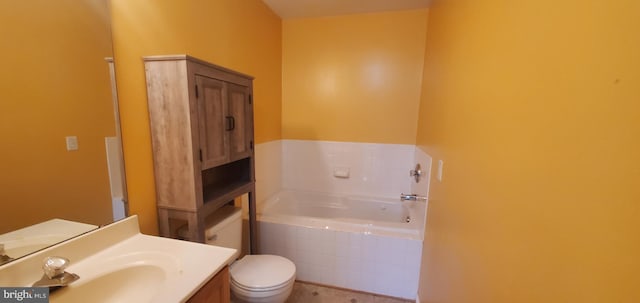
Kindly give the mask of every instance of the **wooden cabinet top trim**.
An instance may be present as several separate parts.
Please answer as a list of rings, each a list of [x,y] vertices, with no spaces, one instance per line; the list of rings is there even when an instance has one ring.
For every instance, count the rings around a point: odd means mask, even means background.
[[[177,55],[167,55],[147,56],[143,56],[143,60],[146,62],[161,61],[175,61],[182,60],[194,62],[222,71],[236,75],[245,78],[252,80],[255,78],[250,75],[245,74],[223,67],[200,59],[184,54],[179,54]]]

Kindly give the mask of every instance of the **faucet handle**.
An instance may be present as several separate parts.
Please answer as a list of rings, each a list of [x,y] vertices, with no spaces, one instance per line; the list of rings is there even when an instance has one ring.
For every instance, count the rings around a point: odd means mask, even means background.
[[[44,258],[43,265],[42,267],[46,276],[50,279],[52,279],[60,275],[64,274],[65,270],[71,262],[67,259],[62,257],[52,256]]]
[[[49,287],[50,289],[58,287],[66,286],[80,278],[77,274],[69,273],[65,271],[66,267],[71,263],[68,259],[61,257],[52,256],[46,257],[43,261],[43,266],[44,274],[41,279],[35,282],[32,286],[35,287]]]
[[[403,201],[427,201],[428,199],[426,197],[417,195],[418,194],[406,194],[402,193],[400,197],[400,200]]]
[[[415,200],[416,198],[416,194],[407,194],[401,193],[400,198],[401,201]]]
[[[418,163],[413,170],[410,170],[409,175],[411,177],[413,177],[416,183],[419,183],[421,175],[423,174],[420,164]]]

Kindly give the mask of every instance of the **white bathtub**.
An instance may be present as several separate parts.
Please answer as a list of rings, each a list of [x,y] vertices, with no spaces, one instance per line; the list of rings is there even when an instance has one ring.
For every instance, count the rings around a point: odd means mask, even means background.
[[[422,244],[422,234],[425,202],[402,202],[398,199],[351,197],[313,192],[291,191],[281,191],[263,203],[262,209],[258,215],[259,252],[285,256],[296,264],[298,280],[323,284],[409,299],[414,299],[417,292]]]
[[[419,240],[423,240],[421,235],[424,212],[424,203],[402,202],[398,199],[363,197],[352,197],[323,193],[287,190],[278,193],[266,201],[262,211],[257,218],[261,221],[275,223],[283,223],[301,226],[343,231],[399,237]]]

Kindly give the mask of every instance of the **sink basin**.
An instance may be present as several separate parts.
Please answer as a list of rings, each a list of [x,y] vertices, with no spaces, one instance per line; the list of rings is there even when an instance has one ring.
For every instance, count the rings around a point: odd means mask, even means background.
[[[51,294],[50,298],[50,302],[127,302],[150,302],[153,297],[154,291],[161,287],[167,276],[161,267],[146,265],[139,265],[137,266],[129,267],[100,276],[93,279],[84,281],[80,280],[78,282],[56,291]]]
[[[74,266],[70,266],[66,271],[80,275],[80,280],[53,292],[50,297],[50,302],[62,302],[66,303],[87,302],[87,297],[92,302],[151,302],[158,290],[166,285],[170,285],[172,278],[180,274],[180,262],[178,258],[170,254],[149,250],[126,253],[114,252],[107,254],[94,256]]]

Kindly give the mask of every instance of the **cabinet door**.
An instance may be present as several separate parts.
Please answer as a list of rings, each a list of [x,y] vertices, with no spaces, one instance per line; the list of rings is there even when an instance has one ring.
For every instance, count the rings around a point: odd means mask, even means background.
[[[230,302],[230,289],[229,274],[228,267],[225,267],[209,281],[194,295],[186,303],[226,303]]]
[[[206,169],[229,162],[228,152],[229,140],[226,134],[230,125],[226,114],[227,110],[227,105],[225,93],[225,83],[221,81],[201,76],[196,76],[198,113],[199,121],[199,134],[202,169]]]
[[[231,83],[227,83],[227,94],[229,110],[229,115],[232,120],[232,126],[229,132],[230,158],[232,161],[248,157],[252,155],[253,121],[253,113],[251,101],[250,91],[249,87],[237,85]]]

